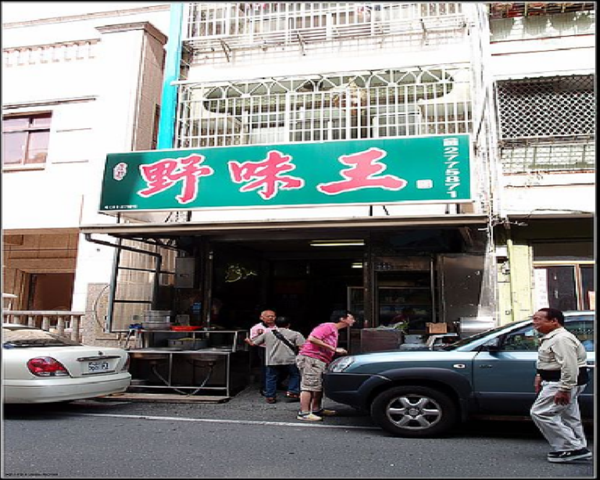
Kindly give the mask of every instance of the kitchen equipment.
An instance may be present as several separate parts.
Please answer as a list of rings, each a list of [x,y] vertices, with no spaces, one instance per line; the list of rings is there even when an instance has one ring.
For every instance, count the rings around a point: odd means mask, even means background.
[[[180,339],[172,339],[168,340],[168,344],[170,348],[178,348],[184,350],[196,350],[200,349],[207,348],[208,344],[207,339],[187,338],[182,338]]]
[[[149,310],[144,313],[143,320],[142,324],[144,329],[169,329],[171,325],[171,320],[173,312],[169,310]]]

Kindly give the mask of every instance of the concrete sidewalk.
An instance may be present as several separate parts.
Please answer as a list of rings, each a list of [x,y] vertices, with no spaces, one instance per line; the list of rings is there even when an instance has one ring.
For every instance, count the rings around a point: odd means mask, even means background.
[[[265,397],[260,395],[258,382],[247,386],[242,390],[231,396],[187,394],[173,393],[167,389],[158,389],[154,392],[138,392],[130,391],[108,395],[100,398],[106,400],[129,401],[136,402],[159,403],[208,403],[210,404],[234,401],[234,403],[266,403]],[[285,391],[278,391],[277,396],[278,402],[285,403],[298,403],[298,400],[292,400],[285,398]]]

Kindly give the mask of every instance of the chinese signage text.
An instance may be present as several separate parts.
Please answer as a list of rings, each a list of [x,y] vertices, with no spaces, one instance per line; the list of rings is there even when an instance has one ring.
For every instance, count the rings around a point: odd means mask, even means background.
[[[100,211],[151,210],[179,210],[183,209],[352,204],[378,204],[467,201],[471,199],[470,184],[470,148],[468,135],[441,136],[257,146],[241,146],[186,150],[167,150],[111,154],[107,156]]]

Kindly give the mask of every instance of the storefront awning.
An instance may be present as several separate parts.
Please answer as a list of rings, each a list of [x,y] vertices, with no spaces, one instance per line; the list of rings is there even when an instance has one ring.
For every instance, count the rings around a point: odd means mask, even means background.
[[[314,232],[318,230],[322,231],[343,229],[350,230],[361,230],[398,228],[445,227],[461,227],[475,225],[485,225],[488,220],[488,216],[481,214],[457,214],[459,215],[383,217],[312,219],[308,220],[282,221],[268,221],[205,222],[126,224],[94,225],[84,225],[80,227],[81,233],[88,234],[106,234],[123,237],[130,237],[143,235],[152,236],[207,235],[217,235],[231,233],[273,232],[298,231],[309,230]]]

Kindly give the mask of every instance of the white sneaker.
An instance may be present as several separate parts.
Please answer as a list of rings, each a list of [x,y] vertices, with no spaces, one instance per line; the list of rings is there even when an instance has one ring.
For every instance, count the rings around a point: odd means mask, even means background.
[[[312,413],[298,413],[297,418],[299,420],[313,422],[323,421],[322,417],[315,415]]]

